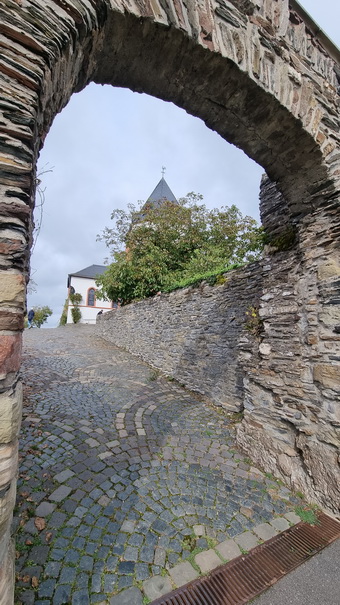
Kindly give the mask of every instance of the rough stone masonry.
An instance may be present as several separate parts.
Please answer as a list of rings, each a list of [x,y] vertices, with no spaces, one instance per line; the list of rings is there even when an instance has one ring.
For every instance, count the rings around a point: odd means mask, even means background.
[[[336,354],[339,338],[335,327],[339,320],[336,296],[329,279],[320,280],[320,290],[325,293],[325,312],[316,295],[307,302],[315,312],[313,330],[306,321],[301,302],[296,298],[299,291],[309,294],[308,280],[301,267],[294,231],[285,220],[275,221],[286,209],[286,202],[268,179],[264,178],[261,187],[261,207],[262,221],[272,242],[263,260],[224,275],[225,284],[212,286],[203,283],[198,289],[192,287],[131,304],[103,315],[97,323],[97,333],[135,354],[189,388],[198,391],[228,411],[244,411],[244,418],[238,429],[238,442],[249,456],[267,471],[275,474],[296,490],[301,490],[312,502],[316,502],[334,513],[338,513],[340,502],[340,477],[338,461],[339,419],[336,400],[339,386],[338,366],[314,363],[307,357],[311,352],[305,344],[316,339],[316,334],[325,341],[332,360],[339,360]],[[277,248],[289,246],[289,250],[281,251]]]
[[[279,219],[283,226],[289,224],[296,234],[294,249],[272,257],[262,267],[260,312],[264,328],[257,356],[251,352],[243,381],[245,416],[238,439],[265,467],[277,469],[335,511],[334,478],[338,468],[339,410],[336,395],[339,360],[339,303],[338,205],[340,173],[339,134],[339,50],[323,35],[295,0],[213,0],[181,2],[102,0],[3,0],[0,9],[0,81],[0,203],[1,225],[0,248],[1,412],[0,457],[0,604],[12,602],[12,558],[9,529],[14,503],[21,401],[21,388],[18,376],[30,248],[36,176],[36,159],[55,115],[66,105],[72,93],[83,89],[90,82],[127,87],[171,101],[196,116],[230,142],[235,143],[263,167],[285,199],[286,211]],[[291,450],[284,444],[288,433],[291,437]],[[266,409],[272,410],[269,423]]]

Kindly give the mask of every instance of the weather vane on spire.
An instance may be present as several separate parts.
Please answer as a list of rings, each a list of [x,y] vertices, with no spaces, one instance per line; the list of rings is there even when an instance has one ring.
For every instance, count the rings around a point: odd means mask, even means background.
[[[162,177],[163,178],[164,178],[165,170],[166,172],[166,167],[162,166],[162,171],[161,169]]]

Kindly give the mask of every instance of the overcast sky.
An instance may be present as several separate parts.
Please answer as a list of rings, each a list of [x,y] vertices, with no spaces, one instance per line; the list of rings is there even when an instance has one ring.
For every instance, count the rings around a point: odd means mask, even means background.
[[[40,156],[38,167],[45,197],[41,229],[33,253],[31,263],[33,279],[36,283],[36,292],[28,295],[28,306],[49,305],[53,310],[53,315],[46,326],[52,327],[58,324],[67,291],[67,275],[93,264],[103,264],[107,253],[105,245],[96,241],[96,236],[106,225],[110,226],[110,213],[115,208],[125,208],[128,203],[147,199],[161,177],[161,167],[166,166],[165,178],[176,197],[182,197],[191,191],[203,194],[207,207],[218,207],[235,203],[244,214],[249,214],[258,219],[258,194],[262,168],[205,126],[203,122],[173,105],[145,95],[133,93],[129,90],[92,84],[79,94],[74,94],[66,108],[55,119]],[[340,0],[303,0],[302,4],[326,33],[339,45]],[[40,212],[36,210],[36,222],[40,222]]]

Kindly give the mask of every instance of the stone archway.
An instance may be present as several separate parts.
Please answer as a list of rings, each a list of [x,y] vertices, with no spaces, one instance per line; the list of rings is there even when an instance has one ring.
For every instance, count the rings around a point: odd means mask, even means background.
[[[291,257],[276,257],[289,271],[289,282],[293,290],[293,311],[281,310],[279,303],[285,289],[279,262],[276,281],[267,286],[264,278],[263,289],[275,291],[275,301],[263,300],[264,342],[273,348],[273,330],[278,314],[288,312],[288,325],[297,324],[293,375],[307,369],[296,387],[290,367],[268,367],[265,351],[259,353],[263,377],[268,371],[281,374],[280,393],[273,381],[269,387],[273,410],[279,397],[279,407],[290,412],[277,412],[275,429],[269,437],[264,421],[258,427],[254,419],[263,416],[263,411],[256,401],[267,388],[249,367],[246,389],[251,406],[244,423],[243,442],[254,443],[261,431],[269,453],[258,457],[262,463],[284,468],[293,485],[299,483],[312,492],[316,484],[319,493],[326,493],[335,478],[329,475],[335,456],[338,422],[334,405],[335,379],[338,363],[335,347],[340,321],[335,311],[335,288],[340,271],[334,243],[337,230],[335,209],[340,179],[339,158],[336,148],[339,138],[337,97],[339,52],[329,41],[312,33],[316,29],[296,2],[219,0],[216,6],[207,1],[169,4],[145,1],[141,3],[83,0],[43,0],[5,0],[1,9],[1,105],[0,212],[2,216],[0,292],[0,327],[2,334],[1,412],[4,421],[0,436],[2,461],[0,523],[2,534],[3,575],[0,584],[3,604],[11,600],[8,578],[11,560],[8,548],[10,518],[15,496],[15,477],[17,462],[17,439],[20,422],[21,390],[18,376],[31,232],[31,213],[34,202],[36,158],[55,115],[65,106],[72,93],[80,90],[90,81],[127,87],[172,101],[203,120],[224,138],[240,147],[263,167],[285,196],[285,216],[299,228],[299,243]],[[280,449],[281,422],[291,430],[292,451]],[[319,478],[326,473],[319,459],[328,460],[326,479],[316,479],[313,469],[320,465]],[[293,475],[286,457],[298,458]],[[301,409],[290,414],[297,402]],[[311,417],[318,430],[310,428]]]

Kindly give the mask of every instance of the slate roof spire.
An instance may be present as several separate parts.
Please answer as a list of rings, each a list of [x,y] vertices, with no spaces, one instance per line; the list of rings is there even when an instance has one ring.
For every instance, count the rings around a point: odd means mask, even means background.
[[[168,185],[163,175],[159,182],[149,197],[146,202],[146,205],[150,206],[150,205],[154,208],[160,207],[165,201],[169,201],[178,204],[178,202],[175,196]]]

